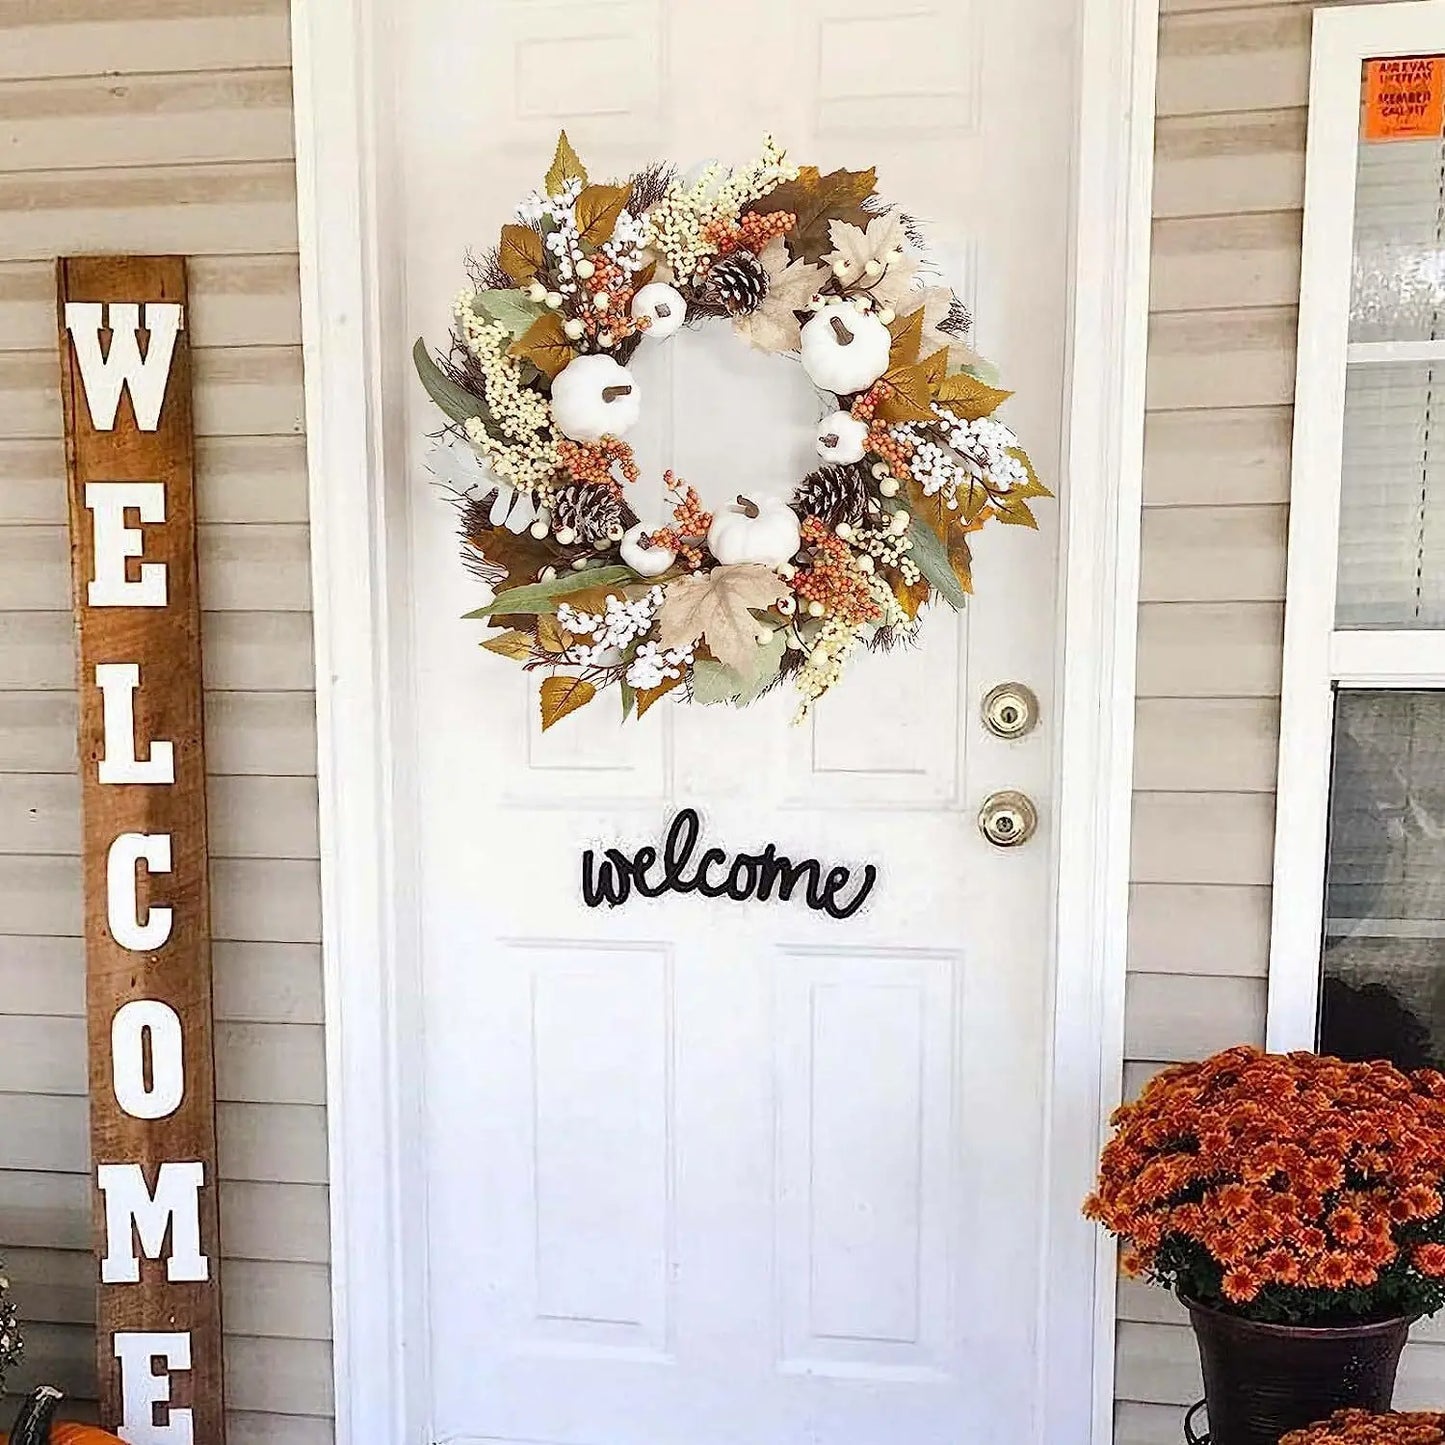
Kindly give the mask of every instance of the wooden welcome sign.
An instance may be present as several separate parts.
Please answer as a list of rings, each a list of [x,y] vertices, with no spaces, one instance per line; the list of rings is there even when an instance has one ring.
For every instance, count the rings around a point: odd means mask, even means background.
[[[66,436],[73,587],[79,658],[79,753],[83,779],[89,1081],[98,1271],[98,1353],[102,1424],[135,1445],[217,1445],[224,1440],[206,820],[191,398],[185,259],[80,257],[58,262],[59,337]]]

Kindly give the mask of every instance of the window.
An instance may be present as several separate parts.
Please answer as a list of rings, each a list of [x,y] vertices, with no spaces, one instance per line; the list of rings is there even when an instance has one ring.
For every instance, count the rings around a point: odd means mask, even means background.
[[[1445,1064],[1445,20],[1435,6],[1387,4],[1317,12],[1311,89],[1270,977],[1269,1043],[1272,1048],[1319,1048],[1349,1057],[1391,1057],[1406,1065]]]

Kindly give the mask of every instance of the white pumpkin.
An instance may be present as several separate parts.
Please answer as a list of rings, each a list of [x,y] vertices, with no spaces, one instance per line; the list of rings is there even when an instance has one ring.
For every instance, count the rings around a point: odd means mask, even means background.
[[[866,442],[869,429],[868,424],[843,411],[836,411],[823,419],[818,428],[816,440],[817,453],[826,461],[841,465],[850,465],[861,461],[866,454]]]
[[[640,393],[631,373],[609,356],[597,354],[576,357],[553,380],[551,393],[552,415],[555,426],[563,435],[577,442],[594,443],[608,435],[620,438],[636,424],[640,415]]]
[[[651,577],[663,575],[673,564],[677,555],[672,549],[659,546],[649,547],[643,545],[640,539],[649,529],[640,521],[625,532],[619,545],[621,561],[640,576]]]
[[[887,371],[892,340],[887,326],[874,315],[860,312],[847,302],[829,304],[803,326],[801,336],[801,360],[806,373],[816,386],[835,395],[851,395],[865,391]]]
[[[664,340],[674,335],[684,324],[687,313],[686,299],[672,286],[661,282],[652,282],[642,287],[635,296],[631,306],[631,314],[634,319],[646,318],[651,322],[645,333],[650,338]]]
[[[740,495],[735,505],[718,512],[708,532],[707,543],[712,554],[721,565],[760,564],[775,567],[788,563],[798,550],[801,542],[799,518],[787,504],[776,499],[763,498],[760,502]]]

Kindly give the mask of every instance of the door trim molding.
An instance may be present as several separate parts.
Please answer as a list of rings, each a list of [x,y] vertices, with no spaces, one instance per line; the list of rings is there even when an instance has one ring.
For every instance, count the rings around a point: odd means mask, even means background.
[[[388,253],[378,222],[401,203],[401,180],[391,160],[391,97],[378,84],[375,57],[385,52],[391,0],[291,0],[316,672],[336,1423],[338,1445],[429,1445],[425,1202],[418,1183],[421,1094],[413,1049],[419,993],[414,878],[415,797],[407,747],[408,701],[393,684],[407,662],[406,469],[395,400],[409,383],[404,362],[381,345],[400,309],[401,259]],[[1108,1116],[1121,1092],[1136,627],[1158,0],[1080,0],[1070,372],[1064,401],[1067,485],[1061,489],[1060,651],[1053,990],[1047,1118],[1045,1256],[1041,1277],[1035,1441],[1056,1445],[1105,1445],[1113,1431],[1114,1252],[1079,1214]]]

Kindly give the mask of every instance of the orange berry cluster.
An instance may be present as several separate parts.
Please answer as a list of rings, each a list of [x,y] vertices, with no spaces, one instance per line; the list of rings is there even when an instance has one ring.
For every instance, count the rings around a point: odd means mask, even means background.
[[[881,608],[872,595],[865,577],[859,570],[849,546],[818,517],[808,517],[803,522],[801,532],[804,543],[812,549],[811,565],[798,571],[791,582],[794,592],[806,602],[819,602],[828,613],[851,626],[880,620]]]
[[[632,447],[616,437],[605,436],[596,443],[584,444],[564,438],[558,441],[558,459],[572,482],[606,486],[620,496],[620,486],[613,471],[615,464],[628,484],[638,480],[639,470]]]
[[[1445,1445],[1445,1414],[1436,1412],[1392,1413],[1375,1414],[1361,1409],[1339,1410],[1327,1420],[1283,1436],[1279,1445]]]
[[[703,508],[695,488],[680,481],[670,468],[664,474],[664,484],[667,497],[674,503],[673,511],[674,525],[655,530],[642,539],[644,546],[669,548],[678,554],[689,569],[695,570],[702,565],[703,552],[696,544],[697,540],[706,536],[713,522],[713,515]]]
[[[796,214],[788,212],[749,213],[737,219],[720,219],[710,222],[703,228],[702,237],[705,244],[714,248],[719,256],[727,256],[740,249],[759,255],[772,240],[791,231],[797,224]]]
[[[893,477],[900,481],[911,479],[910,461],[914,453],[912,444],[899,438],[887,423],[874,418],[883,394],[877,385],[856,399],[850,413],[855,419],[868,422],[869,429],[865,442],[867,451],[877,456],[887,464]]]
[[[599,349],[607,350],[633,334],[646,330],[651,324],[651,318],[632,318],[630,311],[635,292],[630,273],[599,251],[590,258],[594,269],[592,274],[580,282],[576,311],[587,336]]]

